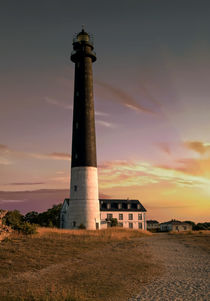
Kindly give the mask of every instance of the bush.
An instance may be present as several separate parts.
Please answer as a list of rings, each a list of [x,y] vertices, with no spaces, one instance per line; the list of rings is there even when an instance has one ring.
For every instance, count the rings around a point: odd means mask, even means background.
[[[31,234],[35,234],[37,226],[34,224],[30,224],[29,222],[25,222],[24,219],[23,215],[21,215],[19,211],[15,210],[14,211],[10,211],[5,215],[3,219],[3,223],[15,230],[16,230],[20,233],[22,233],[26,235]]]
[[[34,211],[30,211],[32,212],[28,212],[25,216],[24,219],[25,221],[30,223],[33,224],[37,224],[38,222],[38,214],[39,216],[38,212]]]
[[[28,222],[37,224],[43,227],[55,227],[59,228],[60,224],[60,212],[62,205],[63,204],[58,204],[60,205],[53,205],[53,207],[44,212],[40,213],[34,212],[35,211],[30,212],[25,215],[25,220]]]
[[[3,219],[3,223],[15,230],[19,230],[18,229],[23,222],[24,219],[20,212],[17,210],[13,210],[15,211],[8,211],[6,215],[5,215]]]
[[[86,229],[85,225],[84,224],[80,224],[78,228],[79,229]]]
[[[111,217],[110,222],[111,227],[116,227],[118,224],[118,222],[116,218],[112,218]]]
[[[25,222],[21,224],[18,230],[20,232],[23,234],[27,235],[36,234],[37,232],[37,226],[35,224],[31,224],[27,222]]]

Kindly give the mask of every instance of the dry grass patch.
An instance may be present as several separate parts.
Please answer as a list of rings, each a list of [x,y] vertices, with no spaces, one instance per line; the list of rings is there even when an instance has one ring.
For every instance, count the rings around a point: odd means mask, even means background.
[[[77,230],[73,231],[69,230],[64,230],[40,228],[37,235],[29,237],[18,235],[14,235],[9,239],[4,240],[0,246],[0,258],[1,262],[0,277],[0,300],[4,301],[13,300],[29,301],[36,300],[50,301],[59,300],[74,301],[97,300],[108,301],[127,300],[128,296],[133,296],[138,293],[141,285],[151,280],[160,273],[160,265],[154,262],[147,248],[141,239],[144,235],[152,235],[149,233],[140,231],[120,229],[110,229],[98,231]]]
[[[200,230],[202,231],[175,232],[170,232],[169,235],[170,235],[181,242],[182,243],[183,243],[188,247],[200,248],[206,252],[210,253],[210,231],[208,230]]]

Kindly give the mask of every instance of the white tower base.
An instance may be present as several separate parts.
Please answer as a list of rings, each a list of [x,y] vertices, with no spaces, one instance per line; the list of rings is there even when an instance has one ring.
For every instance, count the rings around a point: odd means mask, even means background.
[[[67,216],[67,221],[66,228],[71,229],[76,229],[83,225],[86,229],[91,230],[95,230],[100,228],[100,212],[98,194],[98,175],[96,167],[71,167],[71,186],[70,190],[71,194]]]

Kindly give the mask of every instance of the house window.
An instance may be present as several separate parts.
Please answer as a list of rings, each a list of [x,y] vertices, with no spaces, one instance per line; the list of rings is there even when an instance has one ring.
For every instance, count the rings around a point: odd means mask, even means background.
[[[132,203],[131,206],[132,209],[137,209],[137,204],[136,203]]]
[[[107,204],[106,203],[102,203],[101,205],[102,209],[107,209]]]
[[[77,191],[77,185],[74,185],[74,191]]]
[[[182,227],[184,228],[182,229],[187,230],[187,227],[185,226]]]
[[[133,229],[133,223],[129,223],[129,228],[132,229]]]
[[[127,204],[126,203],[122,203],[122,209],[127,209]]]
[[[113,209],[117,209],[118,208],[118,204],[116,203],[111,203],[111,208]]]
[[[142,220],[142,214],[138,214],[138,220]]]
[[[119,222],[118,225],[119,227],[123,227],[123,223],[121,222]]]
[[[128,217],[129,220],[133,220],[133,214],[129,214]]]
[[[123,220],[123,214],[119,214],[119,220]]]
[[[138,228],[141,229],[142,229],[142,223],[138,223]]]
[[[111,214],[107,214],[107,220],[108,220],[112,219],[113,215]]]
[[[73,227],[76,227],[76,221],[73,221]]]

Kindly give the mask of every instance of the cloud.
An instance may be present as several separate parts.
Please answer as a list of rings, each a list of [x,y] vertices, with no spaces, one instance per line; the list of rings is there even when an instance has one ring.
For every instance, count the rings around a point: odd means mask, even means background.
[[[0,165],[11,165],[12,163],[12,162],[4,158],[0,158]]]
[[[0,152],[7,152],[9,150],[7,145],[1,144],[0,145]]]
[[[171,155],[171,150],[168,144],[164,142],[159,143],[157,144],[160,149],[165,153],[169,155]]]
[[[10,160],[7,158],[9,153],[12,151],[7,147],[9,146],[2,144],[0,144],[0,165],[10,165],[12,164],[11,160]]]
[[[69,154],[60,152],[54,152],[46,154],[29,152],[23,152],[11,149],[7,146],[2,144],[0,144],[0,154],[1,152],[4,154],[6,153],[7,155],[18,158],[21,157],[29,157],[37,159],[43,159],[62,160],[70,160],[71,158],[71,156]],[[13,164],[7,158],[1,157],[0,160],[0,165],[6,165]]]
[[[47,183],[41,182],[12,182],[14,183],[9,183],[8,185],[15,186],[19,186],[34,185],[43,185]]]
[[[73,105],[68,104],[64,103],[52,98],[48,97],[44,97],[44,99],[47,103],[52,105],[57,106],[64,109],[73,110]],[[103,117],[110,115],[104,112],[99,111],[95,111],[95,115],[98,116],[105,116]],[[106,126],[105,124],[104,126]]]
[[[60,107],[64,109],[68,109],[72,110],[73,108],[74,107],[70,104],[67,104],[59,101],[53,98],[48,97],[44,97],[44,100],[49,104]]]
[[[145,186],[151,184],[157,184],[166,183],[178,186],[183,186],[187,187],[200,188],[209,193],[210,191],[210,159],[204,161],[187,160],[183,159],[175,162],[175,166],[171,166],[163,165],[155,166],[151,164],[146,162],[136,161],[116,161],[106,162],[99,166],[100,187],[105,188],[118,187],[139,186]],[[203,165],[203,170],[201,167]]]
[[[106,121],[100,120],[96,120],[96,123],[102,126],[106,127],[111,128],[115,127],[114,124],[111,123]]]
[[[114,98],[113,99],[126,107],[130,108],[130,109],[138,112],[145,113],[154,114],[155,112],[151,111],[153,110],[148,109],[141,105],[134,99],[128,94],[124,91],[110,84],[105,83],[100,81],[96,81],[96,85],[97,84],[104,89],[112,94],[113,94]]]
[[[25,155],[36,159],[44,159],[61,160],[70,160],[71,158],[70,154],[64,153],[55,152],[47,154],[36,153],[32,153],[28,152],[30,153],[25,153]]]
[[[188,141],[183,144],[187,147],[187,148],[192,150],[200,154],[204,154],[210,151],[210,143],[205,143],[198,141]]]
[[[30,211],[36,211],[41,212],[48,209],[55,204],[62,203],[64,199],[69,196],[69,189],[39,189],[41,190],[25,191],[0,191],[0,209],[12,210],[16,209],[21,211],[24,214]]]
[[[6,199],[8,200],[0,200],[0,204],[6,204],[4,205],[8,204],[12,204],[25,202],[24,198],[23,200],[10,199]]]
[[[95,111],[95,115],[98,116],[110,116],[108,115],[110,114],[106,113],[99,111]]]
[[[48,154],[45,156],[56,160],[70,160],[71,156],[68,154],[66,153],[54,152],[49,154]]]
[[[36,211],[41,212],[48,209],[55,204],[63,203],[64,199],[69,197],[69,189],[39,189],[41,190],[25,191],[0,191],[0,209],[12,210],[16,209],[21,211],[24,214],[30,211]],[[100,193],[98,198],[110,198],[110,196],[105,194]]]

